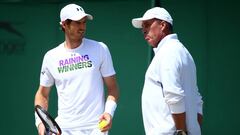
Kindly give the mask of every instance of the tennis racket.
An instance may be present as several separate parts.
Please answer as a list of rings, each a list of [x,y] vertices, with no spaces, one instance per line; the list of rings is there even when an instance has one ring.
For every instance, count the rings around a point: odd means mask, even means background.
[[[58,124],[56,122],[50,115],[46,110],[39,105],[36,105],[35,108],[35,110],[37,114],[41,120],[45,127],[46,131],[45,130],[45,135],[51,135],[52,133],[56,135],[61,135],[61,133],[62,133],[60,128]]]

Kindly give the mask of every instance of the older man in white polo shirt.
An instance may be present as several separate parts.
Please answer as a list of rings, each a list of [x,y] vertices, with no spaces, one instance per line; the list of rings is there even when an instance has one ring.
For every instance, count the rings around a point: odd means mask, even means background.
[[[144,35],[144,38],[153,49],[155,54],[145,74],[145,81],[142,96],[142,108],[143,118],[146,135],[200,135],[201,131],[200,127],[202,119],[202,106],[203,102],[200,94],[198,91],[196,75],[196,69],[194,61],[191,55],[188,51],[178,39],[177,34],[173,34],[173,20],[169,13],[163,8],[159,7],[155,7],[146,11],[143,17],[133,19],[132,22],[133,26],[137,28],[141,28]]]

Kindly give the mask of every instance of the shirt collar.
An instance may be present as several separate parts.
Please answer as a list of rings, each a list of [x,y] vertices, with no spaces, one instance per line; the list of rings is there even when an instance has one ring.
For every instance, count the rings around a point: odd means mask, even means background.
[[[153,48],[153,50],[155,54],[160,50],[161,46],[162,46],[170,39],[178,39],[177,34],[170,34],[166,36],[161,40],[156,48]]]
[[[63,41],[63,46],[66,51],[71,52],[75,52],[79,50],[84,46],[84,42],[85,38],[83,38],[81,43],[77,48],[71,49],[65,48],[66,40],[64,43]]]

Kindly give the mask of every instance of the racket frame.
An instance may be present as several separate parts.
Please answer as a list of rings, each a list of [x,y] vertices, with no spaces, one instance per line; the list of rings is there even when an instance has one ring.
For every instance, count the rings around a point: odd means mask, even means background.
[[[46,129],[46,131],[49,131],[55,134],[59,134],[57,133],[56,132],[51,130],[51,129],[48,125],[46,121],[43,119],[38,110],[38,109],[44,113],[47,117],[49,120],[50,118],[50,120],[57,129],[58,130],[60,135],[61,135],[62,132],[61,129],[57,123],[45,109],[39,105],[36,105],[35,108],[35,110],[37,114],[41,120],[44,125]]]

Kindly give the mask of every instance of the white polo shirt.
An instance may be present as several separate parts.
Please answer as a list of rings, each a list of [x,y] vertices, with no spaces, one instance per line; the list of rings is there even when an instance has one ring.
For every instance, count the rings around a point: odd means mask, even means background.
[[[142,95],[142,108],[143,118],[146,135],[168,135],[172,134],[176,130],[174,122],[172,117],[172,113],[179,113],[186,112],[186,119],[188,134],[191,135],[201,135],[200,128],[197,119],[197,113],[202,113],[202,99],[200,94],[198,90],[196,78],[196,70],[194,61],[192,57],[186,48],[182,44],[178,39],[176,34],[171,34],[162,39],[157,48],[154,48],[155,55],[150,64],[145,75],[145,81],[143,90]]]
[[[110,76],[115,74],[115,70],[114,70],[111,56],[109,51],[107,47],[104,43],[98,42],[84,38],[82,44],[78,48],[72,49],[66,49],[64,46],[64,42],[55,48],[47,52],[44,57],[40,79],[40,85],[48,87],[55,84],[57,89],[58,99],[58,115],[56,120],[61,128],[66,129],[82,130],[96,128],[99,120],[99,116],[103,113],[105,101],[104,100],[104,88],[103,81],[102,77]]]

